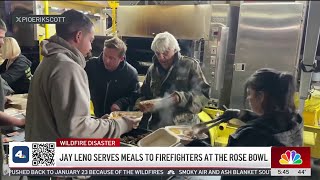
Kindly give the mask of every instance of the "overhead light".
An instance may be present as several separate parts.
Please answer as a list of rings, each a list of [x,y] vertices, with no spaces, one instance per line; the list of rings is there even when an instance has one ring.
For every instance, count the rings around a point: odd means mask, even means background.
[[[86,15],[89,14],[87,11],[83,13]]]
[[[100,14],[96,13],[95,12],[94,16],[99,17],[100,17]]]

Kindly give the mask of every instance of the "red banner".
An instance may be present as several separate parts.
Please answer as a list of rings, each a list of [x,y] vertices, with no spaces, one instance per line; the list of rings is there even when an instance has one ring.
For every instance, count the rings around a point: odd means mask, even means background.
[[[56,139],[56,146],[59,147],[119,147],[120,145],[120,139],[99,138],[60,138]]]

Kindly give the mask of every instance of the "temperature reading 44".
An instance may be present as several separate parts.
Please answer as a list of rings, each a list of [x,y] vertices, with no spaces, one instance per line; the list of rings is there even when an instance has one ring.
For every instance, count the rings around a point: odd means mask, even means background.
[[[302,169],[298,170],[298,174],[305,174],[306,172],[306,170],[300,170]]]

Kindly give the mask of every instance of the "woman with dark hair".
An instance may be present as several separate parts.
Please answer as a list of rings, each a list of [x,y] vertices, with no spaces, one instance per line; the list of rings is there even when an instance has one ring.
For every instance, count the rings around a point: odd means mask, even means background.
[[[250,118],[241,120],[246,121],[246,125],[239,128],[229,139],[228,146],[302,146],[302,131],[303,125],[301,116],[295,111],[294,99],[295,87],[294,78],[292,75],[285,72],[281,72],[271,69],[264,68],[256,71],[247,81],[245,85],[245,89],[246,91],[245,96],[247,99],[252,110],[257,115]]]
[[[276,70],[264,68],[256,71],[246,82],[245,87],[246,92],[245,95],[254,114],[249,115],[238,118],[247,123],[245,125],[238,128],[236,132],[229,137],[228,146],[258,146],[262,147],[275,146],[302,146],[303,142],[302,134],[303,130],[303,122],[301,117],[295,110],[294,99],[295,87],[294,78],[292,75],[285,72],[280,72]],[[230,179],[267,179],[272,177],[237,177],[229,176],[227,177],[222,177],[223,180]],[[286,179],[290,179],[295,177],[286,177]],[[283,177],[275,177],[279,179]]]

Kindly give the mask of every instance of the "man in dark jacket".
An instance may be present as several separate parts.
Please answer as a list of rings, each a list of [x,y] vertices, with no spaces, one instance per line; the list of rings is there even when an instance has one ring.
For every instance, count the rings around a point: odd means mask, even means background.
[[[122,40],[117,37],[110,38],[112,39],[107,39],[104,43],[104,47],[103,51],[99,57],[93,58],[88,61],[85,69],[88,76],[90,89],[91,99],[93,103],[95,116],[100,117],[113,111],[127,110],[129,108],[133,106],[135,101],[138,97],[139,86],[137,70],[135,68],[125,61],[125,55],[127,48],[125,44]]]

